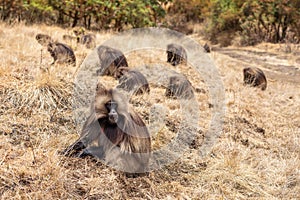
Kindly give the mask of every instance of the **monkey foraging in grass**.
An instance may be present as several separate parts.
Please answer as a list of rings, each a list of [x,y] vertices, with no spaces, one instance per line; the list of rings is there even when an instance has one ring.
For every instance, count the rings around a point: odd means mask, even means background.
[[[63,40],[64,40],[70,43],[72,42],[76,42],[76,43],[84,45],[86,48],[91,49],[95,48],[96,46],[96,36],[93,34],[87,34],[80,36],[64,35],[63,36]]]
[[[102,84],[98,84],[95,99],[91,107],[91,112],[84,125],[79,139],[64,151],[64,155],[83,157],[87,155],[91,155],[103,159],[105,163],[116,168],[116,169],[124,171],[130,174],[137,174],[146,172],[148,168],[151,151],[151,139],[148,130],[140,116],[132,109],[122,92],[117,89],[111,89],[107,90]]]
[[[112,76],[115,78],[119,77],[118,76],[118,70],[116,70],[120,67],[128,67],[128,64],[126,58],[123,53],[119,50],[106,46],[105,46],[102,45],[97,48],[97,52],[99,57],[100,63],[100,69],[97,70],[97,74],[100,75],[107,75]]]
[[[146,78],[142,73],[137,70],[129,70],[129,68],[127,67],[119,67],[118,70],[117,77],[119,81],[119,84],[115,87],[118,88],[123,89],[128,92],[131,92],[136,95],[137,94],[149,93],[150,91],[149,83],[148,82]]]
[[[93,34],[86,34],[79,37],[81,38],[77,38],[80,40],[78,42],[83,45],[85,45],[86,48],[91,49],[96,47],[96,36]]]
[[[203,47],[206,53],[210,53],[211,52],[211,48],[210,47],[206,42]]]
[[[73,31],[73,32],[76,36],[77,40],[77,43],[79,43],[83,45],[85,45],[86,48],[91,49],[96,47],[96,35],[94,34],[86,34],[86,32],[84,28],[75,28]]]
[[[76,58],[73,50],[72,49],[72,48],[65,44],[53,41],[51,37],[47,35],[43,34],[37,34],[36,36],[36,40],[43,46],[47,47],[47,49],[50,54],[53,58],[53,62],[50,64],[52,65],[56,63],[61,64],[69,64],[75,66],[76,64]]]
[[[257,68],[245,68],[243,69],[244,81],[244,85],[249,85],[253,87],[258,87],[262,89],[260,90],[265,90],[267,87],[267,81],[266,77],[264,73],[261,69]]]
[[[182,46],[175,44],[172,43],[172,44],[167,45],[167,51],[166,49],[167,57],[167,62],[171,63],[174,67],[175,66],[182,63],[186,63],[187,61],[187,55],[186,51]]]
[[[168,85],[165,92],[165,95],[168,97],[183,99],[190,99],[194,97],[194,91],[192,86],[190,82],[185,76],[178,74],[179,75],[174,75],[170,77]]]
[[[63,36],[63,40],[67,42],[69,42],[76,41],[77,43],[77,37],[75,36],[64,34]]]

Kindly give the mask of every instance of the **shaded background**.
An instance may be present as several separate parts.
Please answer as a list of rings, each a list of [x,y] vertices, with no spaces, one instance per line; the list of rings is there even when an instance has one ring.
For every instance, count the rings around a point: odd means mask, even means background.
[[[134,0],[67,0],[63,1],[57,0],[2,0],[0,4],[0,19],[5,22],[12,23],[23,21],[27,24],[38,23],[45,23],[49,25],[59,25],[63,27],[69,27],[82,26],[88,29],[99,30],[114,30],[118,31],[126,29],[154,26],[162,26],[186,33],[191,33],[198,32],[205,35],[205,38],[214,43],[218,43],[224,46],[228,46],[238,36],[240,45],[252,45],[262,42],[273,42],[271,43],[286,42],[299,43],[300,39],[300,0],[294,0],[191,0],[148,0],[144,1]],[[195,24],[201,24],[205,27],[198,31]]]

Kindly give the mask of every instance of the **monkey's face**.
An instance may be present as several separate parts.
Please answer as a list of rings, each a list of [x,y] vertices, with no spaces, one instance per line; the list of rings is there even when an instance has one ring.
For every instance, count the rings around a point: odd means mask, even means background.
[[[97,118],[100,123],[100,121],[104,122],[105,121],[112,125],[119,124],[123,122],[124,122],[124,118],[127,118],[126,114],[128,113],[128,105],[127,101],[126,96],[124,96],[122,92],[117,89],[112,90],[114,89],[106,90],[101,83],[97,85],[97,89],[96,98],[94,104],[95,114],[96,120]]]
[[[52,38],[50,36],[43,34],[37,34],[36,36],[36,40],[39,41],[37,42],[43,46],[47,46],[48,44],[52,42]]]
[[[111,100],[105,104],[105,106],[108,112],[108,119],[109,123],[114,124],[116,124],[118,122],[119,116],[117,110],[118,105],[117,102],[115,102]]]

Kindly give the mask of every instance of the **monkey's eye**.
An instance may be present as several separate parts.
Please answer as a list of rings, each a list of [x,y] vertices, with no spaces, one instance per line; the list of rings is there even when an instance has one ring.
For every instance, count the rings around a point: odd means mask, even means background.
[[[117,109],[118,106],[116,102],[112,101],[110,101],[105,104],[105,105],[108,110],[115,109]]]

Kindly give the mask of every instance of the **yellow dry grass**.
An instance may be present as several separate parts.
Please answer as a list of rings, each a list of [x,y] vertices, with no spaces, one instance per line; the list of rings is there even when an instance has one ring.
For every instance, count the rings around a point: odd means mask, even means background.
[[[7,199],[300,199],[300,93],[298,77],[290,77],[297,81],[287,81],[281,76],[276,76],[270,68],[266,72],[269,81],[267,91],[242,86],[242,62],[216,52],[210,54],[220,72],[225,87],[226,103],[226,114],[222,134],[207,158],[200,159],[198,153],[203,137],[209,126],[211,114],[209,94],[205,85],[189,67],[179,66],[177,70],[187,75],[195,88],[203,88],[207,92],[197,93],[199,104],[200,120],[199,124],[201,128],[195,141],[179,160],[151,173],[147,177],[127,178],[122,174],[92,159],[65,158],[57,153],[76,140],[78,131],[72,116],[71,99],[76,68],[59,66],[48,67],[52,60],[49,54],[43,49],[41,58],[41,48],[34,38],[36,33],[46,33],[59,40],[69,31],[56,27],[15,25],[11,27],[0,23],[1,34],[0,47],[0,124],[0,199]],[[151,84],[151,93],[134,98],[130,101],[148,124],[149,105],[162,102],[168,107],[167,120],[169,126],[162,126],[153,138],[153,149],[162,147],[175,137],[180,119],[178,115],[179,102],[163,97],[164,89]],[[130,66],[138,66],[142,63],[151,63],[153,58],[147,58],[147,54],[137,52],[127,56]],[[77,45],[75,52],[78,66],[90,51]],[[97,33],[97,45],[112,37],[111,33]],[[117,82],[109,77],[104,77],[103,81],[110,86],[114,86]],[[164,62],[166,54],[159,52],[158,60]],[[200,37],[194,36],[195,40],[202,42]],[[259,46],[250,50],[262,50]]]

